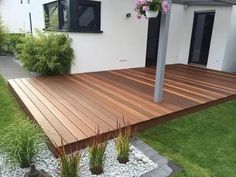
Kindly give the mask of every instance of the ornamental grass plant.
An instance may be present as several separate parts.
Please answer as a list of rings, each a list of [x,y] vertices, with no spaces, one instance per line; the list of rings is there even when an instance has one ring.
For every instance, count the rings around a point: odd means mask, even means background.
[[[44,139],[44,135],[39,127],[34,123],[29,120],[25,119],[27,118],[20,117],[19,119],[7,127],[0,133],[4,134],[4,135],[0,140],[0,151],[4,154],[6,155],[6,162],[10,164],[9,165],[14,167],[15,166],[19,164],[21,168],[25,168],[30,167],[30,164],[33,163],[33,159],[35,155],[39,152],[41,143],[42,143]]]
[[[95,137],[93,137],[90,144],[88,148],[89,158],[90,172],[91,170],[92,174],[98,175],[103,173],[104,164],[105,160],[105,152],[107,144],[107,142],[102,140],[105,140],[103,139],[102,139],[100,134],[99,131],[98,131]]]
[[[60,170],[60,176],[63,177],[77,177],[79,176],[80,168],[79,169],[81,159],[81,155],[80,151],[76,151],[75,153],[67,154],[64,147],[63,140],[62,143],[62,149],[59,149],[57,150],[59,158],[61,172]]]
[[[129,124],[128,126],[124,126],[122,129],[119,125],[117,136],[115,140],[115,144],[117,155],[117,159],[119,162],[120,163],[124,163],[124,164],[128,162],[129,160],[130,144],[131,139],[130,139],[132,131],[131,127]]]

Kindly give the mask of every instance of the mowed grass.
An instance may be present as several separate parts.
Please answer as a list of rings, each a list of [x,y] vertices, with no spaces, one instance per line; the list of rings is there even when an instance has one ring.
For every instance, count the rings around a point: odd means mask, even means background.
[[[6,127],[10,124],[15,121],[17,121],[18,118],[22,116],[26,117],[26,116],[21,109],[19,105],[14,97],[10,92],[7,85],[6,81],[3,79],[1,75],[0,76],[0,133],[0,137],[2,137],[4,132],[1,132],[2,129]]]
[[[176,175],[179,177],[206,177],[210,176],[217,177],[236,177],[236,100],[234,100],[207,109],[160,125],[156,127],[146,130],[140,133],[139,136],[142,140],[161,153],[171,159],[183,168],[183,172]]]

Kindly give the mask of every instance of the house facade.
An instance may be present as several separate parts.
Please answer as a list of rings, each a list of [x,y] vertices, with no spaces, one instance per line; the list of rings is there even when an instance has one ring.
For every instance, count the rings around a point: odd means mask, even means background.
[[[14,0],[0,0],[0,15],[11,32],[29,32],[33,29],[47,30],[67,33],[73,40],[72,44],[75,52],[75,61],[72,67],[72,73],[76,73],[100,71],[117,69],[141,67],[155,65],[156,63],[159,36],[160,16],[155,19],[137,19],[134,10],[135,0],[102,0],[98,1],[66,0],[53,1],[49,0]],[[236,72],[236,6],[229,4],[198,4],[172,3],[170,22],[166,64],[182,63],[185,64],[192,64],[218,70],[232,72]]]

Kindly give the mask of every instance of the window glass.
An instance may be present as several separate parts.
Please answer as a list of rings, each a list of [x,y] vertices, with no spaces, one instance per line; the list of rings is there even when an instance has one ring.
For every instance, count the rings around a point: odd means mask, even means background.
[[[77,0],[57,0],[59,1],[52,2],[44,5],[45,17],[45,23],[46,29],[53,30],[57,30],[59,29],[67,31],[80,32],[100,32],[100,20],[101,2],[97,1]]]
[[[97,24],[95,23],[93,23],[95,19],[95,17],[94,8],[92,7],[81,7],[80,5],[79,10],[80,11],[82,11],[83,8],[83,11],[80,16],[79,19],[79,26],[92,26]]]
[[[100,31],[100,4],[101,6],[100,2],[96,1],[79,1],[78,6],[78,19],[77,24],[78,24],[77,28],[82,31],[87,32],[96,32]]]
[[[58,29],[59,27],[59,19],[58,10],[58,6],[57,2],[55,2],[48,4],[44,5],[45,17],[45,25],[47,29]]]
[[[60,21],[61,22],[60,27],[62,29],[68,29],[69,16],[68,11],[68,1],[66,0],[62,0],[60,1],[61,9],[62,17]]]

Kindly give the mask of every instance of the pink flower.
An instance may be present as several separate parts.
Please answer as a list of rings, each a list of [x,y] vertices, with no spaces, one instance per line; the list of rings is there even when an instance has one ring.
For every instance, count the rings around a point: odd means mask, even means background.
[[[143,6],[143,10],[146,11],[150,10],[149,9],[149,6]]]
[[[161,4],[162,8],[162,13],[165,13],[163,14],[167,13],[170,8],[170,6],[167,0],[162,0]]]
[[[136,3],[136,4],[141,5],[145,4],[146,2],[146,0],[137,0]]]
[[[137,17],[139,19],[141,19],[141,14],[138,14]]]

